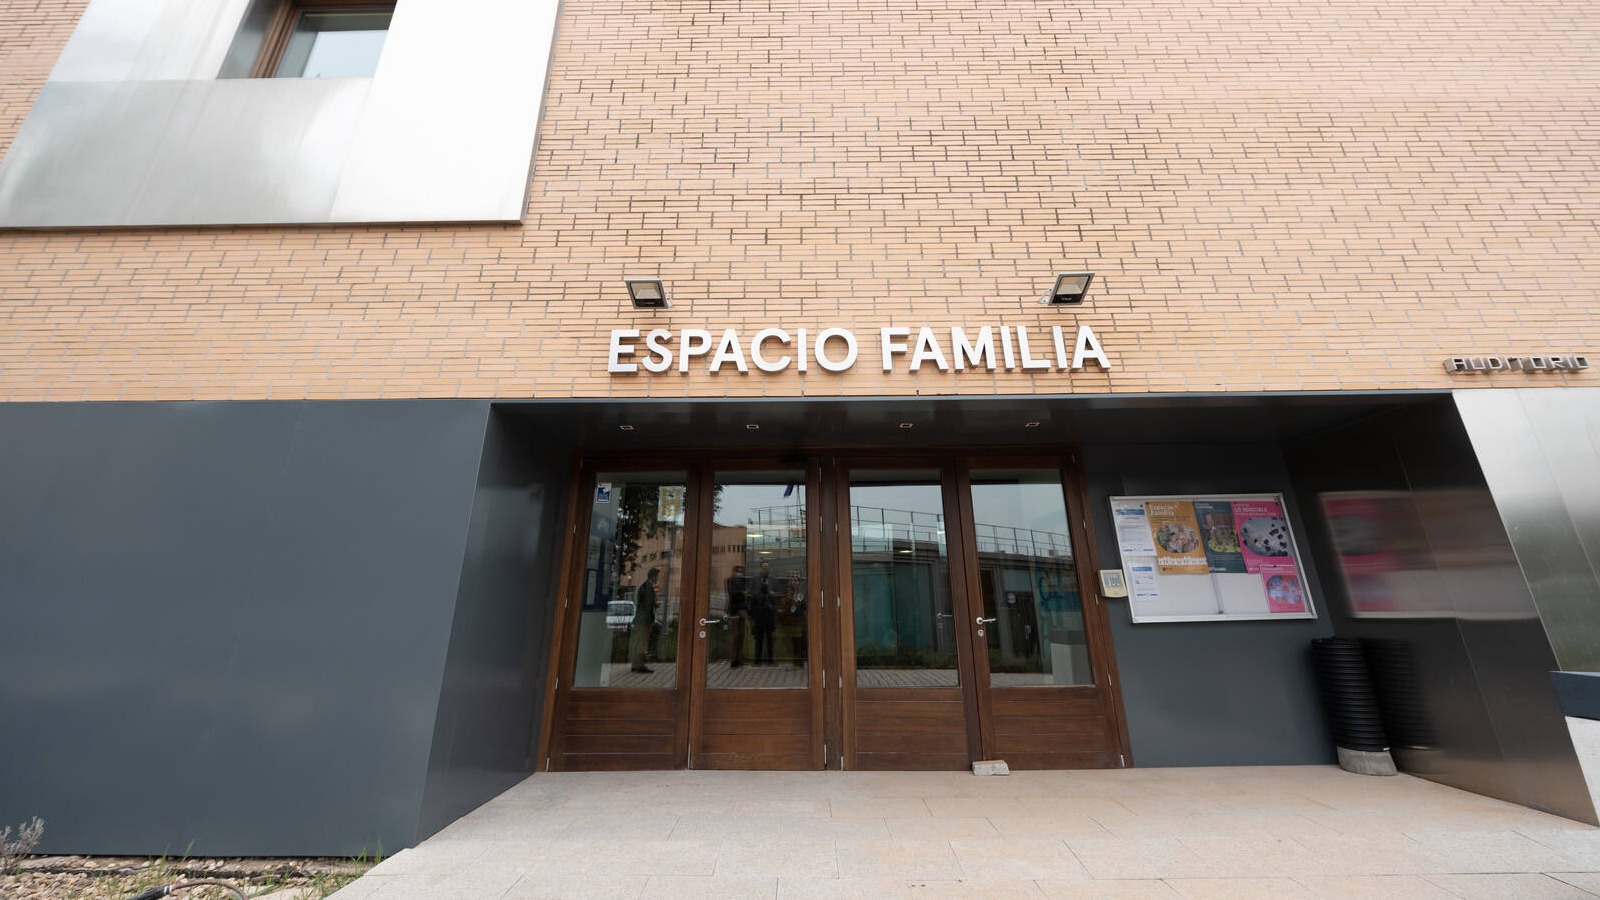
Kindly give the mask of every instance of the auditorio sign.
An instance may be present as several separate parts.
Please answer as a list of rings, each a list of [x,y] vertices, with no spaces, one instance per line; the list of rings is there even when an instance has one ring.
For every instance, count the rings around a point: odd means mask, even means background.
[[[1445,369],[1453,374],[1484,374],[1519,371],[1539,373],[1568,373],[1590,369],[1588,356],[1573,354],[1557,354],[1544,356],[1505,356],[1453,357],[1445,362]]]
[[[613,373],[688,371],[702,369],[715,374],[730,366],[739,372],[779,373],[791,368],[802,373],[813,368],[835,373],[851,370],[863,355],[863,343],[852,329],[832,327],[813,332],[806,328],[766,327],[746,335],[731,327],[718,335],[707,329],[611,329],[607,371]],[[1105,372],[1113,367],[1091,327],[1079,325],[1074,333],[1060,326],[997,325],[970,329],[959,327],[881,327],[873,336],[877,343],[866,348],[869,358],[879,359],[883,371],[918,371],[925,367],[944,372],[974,369],[988,371],[1079,371],[1093,363]]]

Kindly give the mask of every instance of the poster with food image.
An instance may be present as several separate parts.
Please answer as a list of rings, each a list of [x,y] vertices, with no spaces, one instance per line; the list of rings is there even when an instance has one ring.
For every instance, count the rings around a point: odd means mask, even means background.
[[[1281,503],[1274,501],[1235,501],[1231,503],[1241,552],[1246,571],[1252,574],[1262,572],[1263,565],[1278,562],[1288,562],[1292,569],[1294,565],[1292,536]]]
[[[1129,614],[1133,624],[1154,623],[1316,619],[1315,586],[1309,582],[1298,560],[1282,494],[1231,494],[1109,497],[1129,600]]]
[[[1247,574],[1244,558],[1240,548],[1233,511],[1233,504],[1223,501],[1195,500],[1193,505],[1209,570],[1212,574]]]
[[[1145,504],[1150,529],[1156,547],[1159,573],[1163,575],[1208,574],[1210,570],[1193,502],[1185,500],[1150,500]]]
[[[1267,599],[1269,612],[1273,614],[1301,613],[1306,611],[1305,592],[1296,565],[1291,561],[1274,561],[1261,563],[1260,573]]]

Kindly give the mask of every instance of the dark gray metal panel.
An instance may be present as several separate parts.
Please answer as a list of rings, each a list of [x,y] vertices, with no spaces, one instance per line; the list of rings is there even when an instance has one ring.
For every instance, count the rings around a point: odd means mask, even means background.
[[[487,412],[480,401],[0,405],[0,622],[0,822],[43,816],[46,852],[344,855],[406,846],[415,834]]]
[[[536,418],[491,415],[478,483],[434,735],[418,839],[424,839],[533,772],[553,616],[560,603],[557,596],[562,521],[570,476],[571,449]]]
[[[1334,749],[1324,724],[1308,655],[1310,639],[1333,634],[1327,615],[1321,610],[1322,592],[1312,587],[1319,609],[1319,619],[1270,622],[1131,624],[1126,601],[1110,601],[1110,615],[1134,760],[1139,766],[1270,765],[1326,763],[1334,760]],[[1283,492],[1293,526],[1302,528],[1281,454],[1275,445],[1165,445],[1085,446],[1085,465],[1102,566],[1113,567],[1119,559],[1107,501],[1112,495]],[[1306,574],[1313,587],[1320,582],[1309,559]]]
[[[1558,671],[1549,673],[1562,711],[1565,716],[1595,720],[1600,720],[1600,672],[1576,672]]]
[[[1405,771],[1459,787],[1590,822],[1595,818],[1565,724],[1546,674],[1556,661],[1462,423],[1451,403],[1443,401],[1387,414],[1294,446],[1288,453],[1300,497],[1313,513],[1308,520],[1309,543],[1327,578],[1336,630],[1368,644],[1398,762]],[[1344,557],[1322,503],[1355,498],[1376,504],[1358,550],[1352,550],[1347,536]],[[1504,418],[1497,426],[1513,435],[1527,432]],[[1348,537],[1350,522],[1339,526]]]

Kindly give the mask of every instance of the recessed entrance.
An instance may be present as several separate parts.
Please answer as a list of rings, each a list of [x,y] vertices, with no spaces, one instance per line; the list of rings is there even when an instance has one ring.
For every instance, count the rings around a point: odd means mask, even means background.
[[[1074,460],[1069,456],[821,456],[804,459],[719,458],[709,455],[669,459],[585,458],[569,547],[548,767],[554,769],[738,768],[752,769],[964,769],[978,759],[1004,759],[1017,769],[1118,766],[1125,757],[1105,614],[1092,580]]]

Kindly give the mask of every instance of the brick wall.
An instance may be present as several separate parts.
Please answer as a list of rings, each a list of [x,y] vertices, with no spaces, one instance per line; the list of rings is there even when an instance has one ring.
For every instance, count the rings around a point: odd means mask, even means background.
[[[0,400],[953,394],[1418,388],[1490,383],[1447,378],[1442,360],[1467,353],[1600,352],[1600,81],[1600,19],[1589,2],[1274,2],[859,0],[851,2],[564,0],[525,226],[264,228],[0,233]],[[882,373],[869,357],[849,373],[607,375],[604,364],[610,327],[800,327],[977,324],[1092,324],[1116,364],[1112,373]],[[8,144],[80,11],[83,0],[0,0],[0,142]],[[1088,305],[1074,312],[1037,304],[1054,271],[1071,267],[1100,272]],[[621,277],[660,273],[672,286],[677,308],[649,316],[628,309]],[[1600,370],[1530,383],[1600,385]]]

